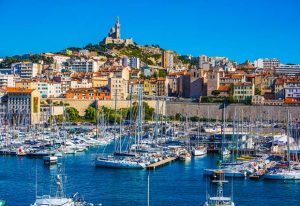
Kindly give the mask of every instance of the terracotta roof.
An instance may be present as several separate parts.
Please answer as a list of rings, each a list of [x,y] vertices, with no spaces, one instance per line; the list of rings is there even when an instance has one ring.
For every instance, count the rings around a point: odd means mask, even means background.
[[[20,88],[10,87],[6,87],[2,89],[9,93],[31,93],[35,90],[33,89],[26,89]]]
[[[243,77],[242,75],[231,75],[231,78],[240,79],[244,78]]]
[[[300,100],[299,102],[297,99],[291,97],[287,97],[287,99],[286,97],[284,102],[287,104],[300,104]]]
[[[218,90],[221,92],[226,92],[230,90],[230,86],[228,85],[222,85],[218,87]]]
[[[90,88],[73,88],[68,90],[67,93],[82,93],[97,92],[109,92],[109,89],[107,87],[103,87],[95,88],[97,87],[94,87]]]
[[[168,76],[172,76],[185,75],[190,75],[190,72],[184,71],[179,71],[181,72],[176,72],[169,74],[168,75]]]
[[[158,76],[157,81],[165,81],[165,78],[161,77],[159,77]]]

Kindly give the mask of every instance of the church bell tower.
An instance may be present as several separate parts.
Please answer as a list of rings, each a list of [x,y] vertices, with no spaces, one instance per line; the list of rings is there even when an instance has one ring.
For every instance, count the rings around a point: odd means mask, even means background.
[[[117,17],[117,20],[115,26],[115,37],[116,39],[120,39],[121,38],[120,31],[120,24],[119,17]]]

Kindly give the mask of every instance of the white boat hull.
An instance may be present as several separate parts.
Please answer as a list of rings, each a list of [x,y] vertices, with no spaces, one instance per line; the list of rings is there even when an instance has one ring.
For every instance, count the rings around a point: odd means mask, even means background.
[[[132,161],[120,160],[113,160],[98,158],[97,157],[95,163],[97,167],[117,168],[122,169],[144,169],[146,166],[146,164]]]
[[[268,174],[264,175],[264,179],[277,180],[300,180],[300,173],[299,171],[295,172],[297,171],[288,171],[284,172],[280,172],[271,174]]]
[[[240,177],[242,178],[247,176],[246,172],[242,172],[231,170],[223,170],[224,172],[225,177]],[[204,171],[204,175],[211,175],[218,169],[205,169]]]
[[[207,149],[206,148],[202,148],[200,149],[194,149],[192,150],[192,154],[195,156],[203,156],[207,154]]]
[[[41,196],[43,197],[38,197],[35,202],[35,203],[30,206],[75,206],[75,204],[73,200],[69,198],[52,197],[48,196]]]

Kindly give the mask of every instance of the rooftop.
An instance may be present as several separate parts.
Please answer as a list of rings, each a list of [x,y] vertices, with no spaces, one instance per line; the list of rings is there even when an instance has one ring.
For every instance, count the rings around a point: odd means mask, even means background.
[[[33,89],[26,89],[20,88],[10,87],[1,88],[3,89],[3,90],[9,93],[31,93],[35,90]]]

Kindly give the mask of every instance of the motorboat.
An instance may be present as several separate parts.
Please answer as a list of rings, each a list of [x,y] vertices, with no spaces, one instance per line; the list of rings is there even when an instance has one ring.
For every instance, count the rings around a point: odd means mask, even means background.
[[[207,147],[205,146],[198,146],[196,147],[192,150],[192,154],[195,156],[203,156],[207,154]]]
[[[98,167],[116,168],[125,169],[145,169],[148,164],[141,159],[131,158],[121,158],[110,156],[109,157],[97,156],[95,161],[95,165]]]
[[[223,184],[227,182],[225,179],[225,174],[223,170],[215,170],[211,178],[213,184],[217,184],[217,191],[215,196],[213,196],[207,195],[207,199],[204,205],[205,206],[235,206],[235,205],[231,197],[225,197],[223,194]]]

